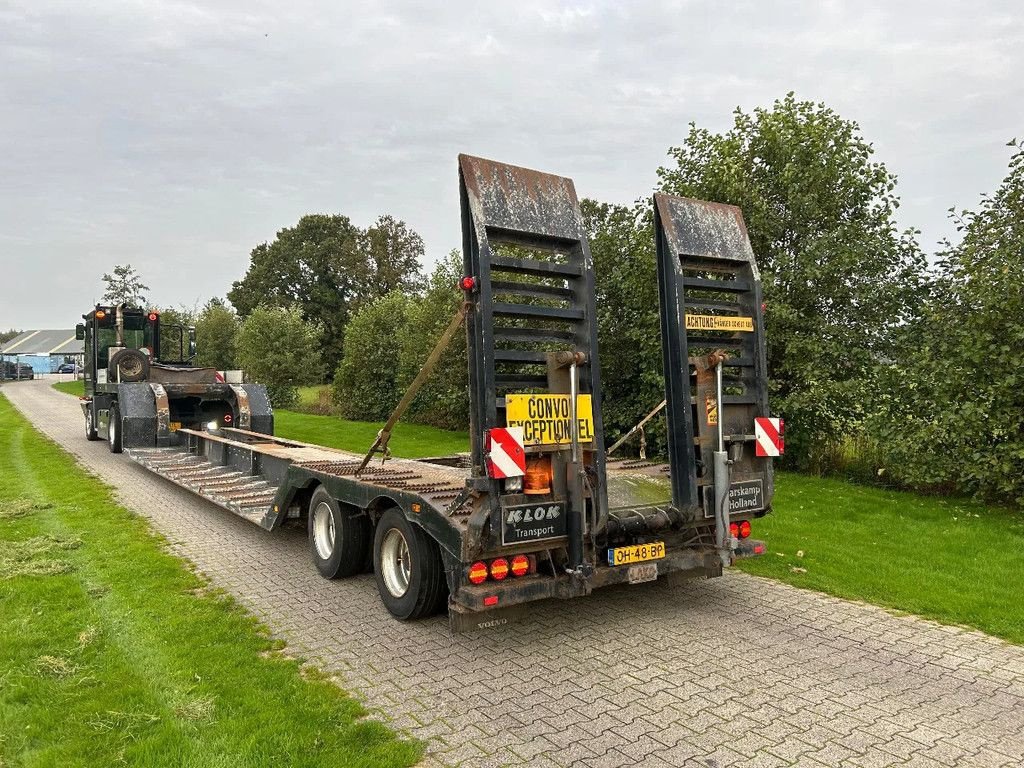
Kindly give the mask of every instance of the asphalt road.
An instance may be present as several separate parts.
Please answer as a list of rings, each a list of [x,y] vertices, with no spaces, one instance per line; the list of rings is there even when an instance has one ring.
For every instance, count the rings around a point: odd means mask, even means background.
[[[500,632],[451,636],[443,618],[405,625],[392,619],[380,603],[371,576],[329,583],[315,574],[301,530],[268,533],[108,452],[105,443],[84,440],[84,421],[76,400],[39,381],[4,385],[3,394],[43,432],[117,489],[120,499],[168,538],[171,547],[264,620],[298,654],[315,661],[395,728],[428,741],[430,765],[741,766],[1021,766],[1024,762],[1024,650],[976,632],[939,625],[737,573],[673,589],[661,583],[608,589],[582,600],[544,603],[528,618]]]

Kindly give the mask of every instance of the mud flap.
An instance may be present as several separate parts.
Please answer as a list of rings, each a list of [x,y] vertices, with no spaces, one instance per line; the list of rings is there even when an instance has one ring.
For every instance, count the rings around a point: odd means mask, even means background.
[[[530,604],[526,603],[483,611],[472,611],[451,601],[449,601],[449,624],[452,634],[456,634],[484,630],[500,630],[520,619],[529,609]]]

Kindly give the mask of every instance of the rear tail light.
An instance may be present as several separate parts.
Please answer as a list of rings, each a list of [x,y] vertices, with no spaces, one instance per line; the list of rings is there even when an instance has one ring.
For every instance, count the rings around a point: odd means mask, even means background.
[[[487,580],[488,573],[488,569],[486,564],[480,560],[471,565],[468,576],[469,580],[472,584],[480,584]]]
[[[513,576],[519,577],[529,573],[531,564],[529,558],[525,555],[515,555],[511,561],[511,569]]]
[[[491,578],[498,581],[504,580],[507,576],[509,572],[509,562],[504,558],[497,558],[491,562],[490,569]]]
[[[751,533],[751,525],[749,521],[741,521],[738,526],[739,532],[739,538],[744,539],[749,537]]]
[[[476,561],[469,567],[468,578],[473,585],[480,585],[489,579],[493,581],[504,581],[510,574],[515,577],[520,577],[537,572],[536,557],[532,555],[518,554],[509,559],[501,557],[488,561]]]

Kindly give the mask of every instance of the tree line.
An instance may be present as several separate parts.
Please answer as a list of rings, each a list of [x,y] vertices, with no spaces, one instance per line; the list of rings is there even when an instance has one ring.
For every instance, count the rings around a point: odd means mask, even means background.
[[[657,173],[657,191],[738,205],[742,209],[763,280],[772,411],[786,419],[786,466],[799,471],[834,474],[937,492],[957,492],[1024,505],[1024,394],[1024,367],[1016,353],[1024,344],[1024,151],[1011,141],[1007,177],[973,209],[950,210],[961,239],[942,243],[930,264],[913,231],[897,227],[897,178],[878,160],[857,124],[820,103],[800,101],[792,93],[767,108],[735,111],[732,127],[719,133],[692,125]],[[196,317],[200,362],[222,368],[240,366],[268,386],[277,407],[294,406],[297,386],[330,380],[334,411],[346,419],[381,420],[388,415],[458,306],[461,258],[456,251],[422,274],[423,240],[404,223],[386,215],[364,230],[342,215],[309,215],[251,251],[249,269],[221,301],[210,302]],[[596,269],[604,417],[608,440],[624,433],[664,397],[651,202],[648,194],[632,205],[581,202]],[[469,414],[464,339],[447,350],[438,371],[414,403],[409,419],[450,429],[466,428]],[[646,431],[649,452],[665,449],[664,421],[654,420]]]

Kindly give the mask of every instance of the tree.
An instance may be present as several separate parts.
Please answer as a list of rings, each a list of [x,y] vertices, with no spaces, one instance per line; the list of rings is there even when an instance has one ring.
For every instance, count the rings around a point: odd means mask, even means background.
[[[595,285],[602,384],[602,415],[606,437],[609,444],[626,432],[664,398],[664,379],[662,369],[661,335],[652,218],[649,201],[642,201],[633,207],[611,205],[585,199],[581,205],[595,269]],[[663,419],[657,419],[644,429],[648,447],[652,454],[665,453],[666,433]]]
[[[360,305],[396,290],[415,290],[420,282],[419,260],[424,253],[422,239],[403,223],[387,216],[381,217],[370,229],[362,230],[343,215],[304,215],[295,226],[280,230],[274,242],[260,244],[252,250],[249,270],[243,279],[234,283],[228,297],[243,319],[260,305],[297,307],[304,319],[323,330],[323,359],[332,374],[343,355],[345,325]]]
[[[657,170],[662,191],[741,206],[764,282],[768,360],[775,410],[787,417],[787,461],[801,468],[814,468],[819,451],[843,436],[860,431],[877,390],[877,376],[884,362],[900,358],[901,330],[918,315],[923,294],[925,261],[912,232],[898,232],[893,218],[899,202],[895,194],[896,179],[883,164],[872,160],[873,147],[861,136],[859,126],[821,104],[796,100],[792,93],[768,109],[736,110],[733,127],[720,135],[692,125],[683,145],[668,150],[676,165]]]
[[[885,408],[872,420],[873,432],[882,442],[885,472],[904,483],[939,490],[973,493],[983,498],[1013,502],[1024,508],[1024,476],[1020,469],[1024,456],[1024,367],[1018,355],[1024,344],[1024,148],[1011,141],[1014,150],[1006,177],[995,194],[983,196],[977,210],[950,211],[963,235],[959,244],[945,243],[939,257],[933,289],[921,321],[912,326],[913,345],[906,356],[894,361],[887,372]]]
[[[22,333],[22,331],[12,328],[7,331],[0,331],[0,344],[5,343],[16,337]]]
[[[409,309],[412,299],[397,290],[363,306],[352,317],[346,330],[343,358],[337,369],[333,385],[333,398],[343,418],[368,421],[386,420],[402,395],[398,382],[400,353],[398,341],[409,318]]]
[[[401,349],[399,385],[403,393],[419,372],[464,299],[457,280],[463,275],[463,263],[461,253],[454,249],[447,257],[436,264],[422,296],[410,303],[408,321],[403,327],[398,340]],[[466,334],[464,330],[456,334],[441,356],[436,367],[410,407],[409,420],[451,430],[464,430],[468,428],[469,414],[469,400]]]
[[[218,370],[226,370],[235,368],[235,343],[239,325],[237,315],[222,300],[215,298],[207,302],[196,321],[197,358],[196,365],[212,367]]]
[[[303,320],[298,308],[268,307],[256,307],[241,325],[236,338],[236,361],[251,381],[265,384],[272,404],[276,408],[289,408],[297,402],[297,387],[318,382],[322,375],[319,329]]]
[[[150,311],[157,311],[160,315],[160,359],[169,362],[186,361],[189,355],[188,329],[195,325],[195,310],[184,305],[180,305],[176,308],[170,307],[164,308],[150,307]]]
[[[145,306],[146,300],[144,293],[150,291],[149,287],[143,284],[140,277],[131,264],[115,265],[112,273],[105,273],[102,278],[106,286],[102,299],[104,303],[113,305],[122,304],[139,307]]]

